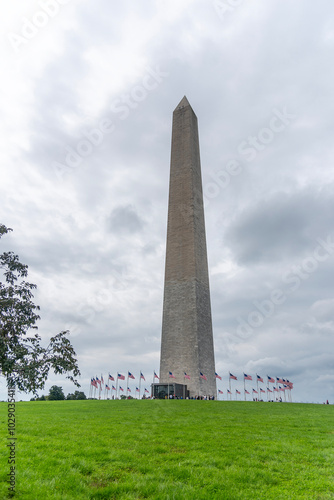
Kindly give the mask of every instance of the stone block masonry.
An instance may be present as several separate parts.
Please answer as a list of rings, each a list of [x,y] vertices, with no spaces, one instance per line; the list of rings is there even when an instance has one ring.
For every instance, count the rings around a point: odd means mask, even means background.
[[[170,370],[175,377],[175,381],[182,384],[186,383],[190,391],[190,396],[201,395],[216,396],[216,384],[209,281],[205,229],[199,144],[197,118],[185,96],[174,111],[173,118],[167,237],[161,352],[160,371],[160,381],[167,384]],[[184,372],[191,376],[190,380],[184,380]],[[206,376],[207,380],[200,378],[200,371]]]

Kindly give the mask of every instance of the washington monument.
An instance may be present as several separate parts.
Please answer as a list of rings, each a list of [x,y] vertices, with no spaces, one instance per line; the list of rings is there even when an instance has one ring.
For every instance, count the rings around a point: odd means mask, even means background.
[[[186,97],[184,97],[174,111],[173,116],[168,215],[164,294],[160,369],[160,383],[175,382],[187,385],[191,396],[200,395],[216,396],[216,382],[208,270],[201,173],[197,118]],[[176,378],[171,380],[169,372]],[[185,372],[191,379],[185,378]]]

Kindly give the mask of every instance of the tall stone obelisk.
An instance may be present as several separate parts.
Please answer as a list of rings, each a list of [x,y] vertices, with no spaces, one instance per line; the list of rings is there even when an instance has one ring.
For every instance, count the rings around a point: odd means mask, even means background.
[[[191,396],[200,395],[216,396],[216,386],[214,352],[207,256],[202,186],[197,117],[185,96],[174,111],[173,118],[168,217],[162,333],[160,371],[160,383],[175,382],[187,385]],[[169,372],[173,373],[175,379],[169,379]],[[184,372],[190,376],[190,380],[184,378]],[[201,372],[208,380],[200,377]]]

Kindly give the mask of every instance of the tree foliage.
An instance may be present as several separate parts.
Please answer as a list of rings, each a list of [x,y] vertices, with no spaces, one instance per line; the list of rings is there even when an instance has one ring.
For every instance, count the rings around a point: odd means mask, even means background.
[[[61,387],[54,385],[50,388],[49,392],[49,396],[48,399],[51,400],[64,400],[65,398],[65,396],[62,387]]]
[[[45,348],[41,344],[41,338],[37,333],[28,335],[31,330],[37,330],[36,322],[40,319],[38,306],[33,303],[33,291],[37,286],[26,281],[28,274],[28,266],[19,262],[19,257],[12,252],[5,252],[0,255],[0,268],[3,272],[4,282],[0,282],[0,369],[7,379],[8,385],[15,386],[21,391],[37,393],[37,389],[43,389],[51,368],[57,374],[67,373],[67,377],[78,387],[81,387],[76,379],[80,374],[76,358],[76,354],[68,338],[69,331],[62,331],[50,339],[49,343]],[[12,230],[0,223],[0,238]]]
[[[68,400],[86,400],[87,398],[84,392],[80,391],[75,391],[73,395],[73,393],[69,393],[66,398]]]

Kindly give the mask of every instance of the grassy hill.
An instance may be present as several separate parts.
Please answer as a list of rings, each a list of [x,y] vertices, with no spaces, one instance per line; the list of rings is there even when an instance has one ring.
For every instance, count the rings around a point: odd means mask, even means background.
[[[334,499],[334,405],[325,405],[187,400],[151,401],[126,400],[122,401],[64,401],[22,402],[16,404],[16,498],[27,500],[34,499],[169,499],[232,499]],[[8,472],[7,423],[7,403],[0,403],[0,413],[2,442],[0,476],[0,499],[7,498],[6,476]]]

